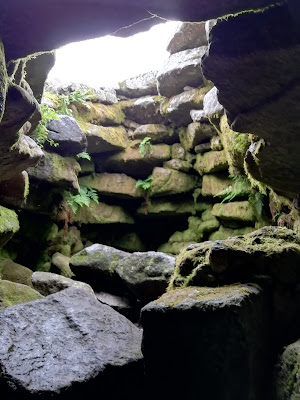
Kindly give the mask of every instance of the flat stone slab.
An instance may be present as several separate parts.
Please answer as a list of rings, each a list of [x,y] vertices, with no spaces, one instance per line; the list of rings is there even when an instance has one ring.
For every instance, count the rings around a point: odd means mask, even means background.
[[[212,211],[213,215],[219,218],[229,220],[234,220],[254,222],[256,219],[256,215],[254,209],[248,201],[232,201],[234,202],[224,203],[223,204],[219,203],[214,204]]]
[[[152,143],[161,143],[172,144],[178,140],[178,136],[173,128],[169,126],[158,124],[145,124],[147,125],[142,125],[135,129],[131,137],[133,139],[144,139],[145,137],[149,137]]]
[[[70,399],[79,394],[92,395],[96,386],[103,396],[130,397],[130,392],[134,392],[135,380],[140,376],[142,355],[140,349],[142,332],[128,320],[110,307],[101,303],[82,289],[70,288],[49,296],[44,299],[26,304],[8,308],[0,313],[0,323],[2,327],[0,335],[0,363],[1,369],[0,378],[2,395],[18,400],[23,398],[34,399],[38,396],[46,399],[51,398]]]
[[[84,130],[87,137],[87,152],[90,154],[108,152],[118,151],[123,150],[127,147],[128,141],[126,129],[122,126],[109,126],[109,127],[94,125],[96,124],[87,123],[85,126]]]
[[[181,193],[185,193],[193,190],[201,185],[201,181],[198,177],[194,175],[190,175],[182,172],[171,169],[157,167],[153,169],[151,185],[150,190],[151,196],[163,196],[177,194]]]
[[[151,95],[158,95],[157,86],[156,76],[156,72],[152,71],[151,72],[147,72],[131,78],[126,79],[118,84],[116,91],[118,95],[122,95],[131,98],[136,98]]]
[[[192,23],[186,22],[181,22],[178,26],[172,38],[171,38],[167,47],[167,51],[171,54],[179,52],[184,50],[196,48],[202,46],[207,46],[207,39],[205,26],[205,22]]]
[[[188,90],[181,93],[173,96],[169,99],[164,101],[161,106],[161,114],[165,116],[169,121],[174,123],[179,126],[185,126],[192,122],[192,119],[190,113],[192,109],[202,109],[204,97],[210,88],[211,87],[204,87],[204,88]]]
[[[128,148],[125,150],[109,157],[104,162],[100,159],[95,161],[96,167],[103,168],[108,172],[113,172],[124,173],[135,178],[147,178],[151,173],[154,167],[162,165],[162,163],[171,159],[171,146],[164,144],[155,144],[151,146],[151,151],[143,157],[139,149],[133,148]]]
[[[171,55],[157,75],[158,88],[159,94],[169,98],[182,92],[186,86],[189,86],[197,88],[203,84],[203,77],[201,69],[201,60],[205,53],[207,48],[206,46],[199,46],[201,47],[181,51]]]
[[[79,185],[87,187],[97,190],[101,194],[112,196],[120,198],[139,198],[144,196],[141,189],[136,187],[137,181],[133,178],[125,174],[111,173],[103,173],[99,174],[96,174],[85,177],[79,178]]]
[[[126,101],[120,102],[122,109],[127,118],[132,120],[140,124],[164,124],[167,120],[161,115],[160,110],[161,105],[165,100],[165,98],[161,96],[145,96],[139,98]]]
[[[34,167],[28,168],[27,170],[29,178],[41,182],[48,182],[56,186],[75,189],[79,190],[79,188],[77,176],[80,170],[80,165],[74,158],[70,157],[63,157],[57,154],[48,152],[44,152],[44,156],[38,164]]]
[[[228,170],[228,162],[226,156],[225,150],[220,150],[222,151],[210,151],[203,154],[197,154],[196,159],[196,161],[194,165],[194,169],[201,175],[206,174],[222,171],[224,171]]]
[[[86,224],[105,224],[120,223],[133,224],[134,222],[133,218],[120,206],[113,205],[109,205],[102,202],[97,203],[92,201],[89,206],[90,207],[84,206],[80,207],[80,208],[74,216],[73,220],[76,222]]]

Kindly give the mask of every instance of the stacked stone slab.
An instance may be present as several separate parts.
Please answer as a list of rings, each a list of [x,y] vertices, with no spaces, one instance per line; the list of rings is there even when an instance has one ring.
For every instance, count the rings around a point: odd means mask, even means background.
[[[117,89],[93,89],[77,84],[62,87],[46,86],[42,102],[55,109],[61,104],[61,94],[72,99],[68,113],[73,115],[61,115],[59,120],[54,120],[47,124],[49,142],[59,143],[53,147],[46,141],[43,151],[43,159],[35,166],[27,169],[30,190],[26,202],[13,202],[6,187],[1,196],[8,206],[17,207],[36,215],[45,214],[56,224],[58,233],[64,231],[74,223],[85,239],[79,238],[80,246],[76,245],[75,250],[80,250],[86,244],[101,243],[128,251],[156,250],[175,255],[188,245],[206,240],[216,240],[250,232],[258,227],[258,217],[248,199],[253,190],[243,174],[243,159],[250,142],[249,135],[240,135],[230,130],[222,107],[218,100],[218,90],[203,77],[201,65],[207,50],[206,23],[182,23],[168,45],[170,56],[160,71],[146,73],[120,83]],[[97,191],[100,203],[91,202],[90,206],[83,206],[73,215],[67,203],[61,200],[65,192],[78,193],[83,186]],[[58,252],[64,256],[71,257],[75,249],[57,243],[53,245],[53,237],[48,245],[53,249],[44,258],[42,265],[53,263],[52,257]],[[229,175],[242,174],[244,181],[239,186],[239,192],[230,203],[225,202],[227,194],[235,188],[236,183]],[[75,93],[89,93],[86,101],[76,101]],[[83,159],[76,156],[83,151],[87,151],[91,159]],[[40,191],[46,191],[48,196],[40,197]],[[14,189],[14,183],[9,183],[8,188]]]

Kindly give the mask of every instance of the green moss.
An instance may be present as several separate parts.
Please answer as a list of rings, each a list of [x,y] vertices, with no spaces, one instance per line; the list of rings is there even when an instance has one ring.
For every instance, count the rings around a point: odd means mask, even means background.
[[[125,116],[120,105],[119,104],[109,105],[105,105],[98,103],[86,102],[86,104],[76,104],[76,110],[77,110],[74,114],[74,116],[81,126],[81,124],[91,123],[95,125],[119,125],[124,122]]]
[[[16,233],[19,229],[20,228],[19,224],[18,217],[15,211],[6,208],[2,206],[0,206],[0,234],[3,233],[11,232],[12,233]]]
[[[38,300],[44,297],[39,293],[33,289],[25,285],[19,284],[20,283],[10,282],[5,280],[1,281],[0,279],[0,309],[1,309],[18,304],[29,302],[34,300]]]
[[[185,305],[185,304],[192,305],[196,303],[204,303],[209,304],[212,300],[214,304],[215,303],[230,303],[230,300],[236,299],[238,295],[242,299],[243,297],[251,295],[251,289],[239,284],[231,285],[219,287],[212,288],[208,287],[203,287],[183,288],[174,290],[163,295],[155,301],[156,304],[160,304],[169,307],[175,307]]]

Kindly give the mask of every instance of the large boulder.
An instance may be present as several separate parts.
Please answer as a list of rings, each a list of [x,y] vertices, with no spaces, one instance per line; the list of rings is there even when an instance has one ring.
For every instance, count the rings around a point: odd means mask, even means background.
[[[204,398],[202,399],[218,400],[225,396],[232,400],[249,399],[267,399],[271,374],[270,351],[270,332],[268,299],[266,293],[258,286],[250,284],[237,284],[218,288],[198,287],[179,289],[170,291],[143,307],[141,313],[141,322],[143,329],[142,349],[144,357],[148,387],[153,396],[159,392],[160,398],[189,399]],[[175,384],[173,380],[180,377],[186,384]]]
[[[31,283],[35,290],[42,294],[43,296],[47,296],[58,292],[66,289],[70,287],[74,287],[79,289],[86,290],[90,295],[95,296],[94,292],[91,286],[84,282],[82,282],[72,279],[56,274],[48,272],[38,271],[34,271],[31,276]]]
[[[152,95],[157,95],[158,93],[157,89],[156,72],[150,71],[131,78],[129,78],[121,82],[120,81],[116,90],[117,94],[125,96],[131,98],[135,98]]]
[[[129,289],[142,304],[145,304],[157,298],[163,294],[168,286],[169,280],[174,270],[175,262],[175,258],[160,252],[149,251],[151,252],[136,252],[120,260],[116,264],[115,271],[124,282]]]
[[[203,77],[201,69],[201,60],[205,53],[207,48],[205,45],[197,48],[185,50],[179,52],[171,55],[157,75],[158,90],[161,95],[169,98],[182,92],[186,86],[197,87],[203,85]]]
[[[210,47],[208,57],[203,60],[203,71],[206,78],[213,81],[218,90],[218,99],[225,109],[229,118],[229,126],[233,131],[241,133],[251,133],[264,140],[259,149],[253,148],[247,162],[250,173],[257,179],[261,181],[292,198],[296,195],[300,188],[298,155],[299,151],[299,70],[296,66],[300,60],[299,31],[299,11],[295,1],[290,1],[257,13],[253,12],[247,13],[226,20],[219,20],[210,33]],[[280,115],[285,109],[284,118]],[[272,32],[271,39],[268,32]]]
[[[256,216],[254,209],[251,204],[247,201],[234,201],[227,203],[218,203],[214,204],[212,211],[213,215],[221,219],[230,220],[236,220],[250,222],[255,222]]]
[[[1,350],[0,359],[1,370],[0,377],[2,395],[8,398],[20,399],[24,398],[33,399],[37,396],[56,399],[70,399],[80,395],[93,396],[96,387],[103,397],[110,398],[131,397],[135,398],[137,393],[136,380],[142,380],[141,330],[135,326],[123,316],[108,306],[104,305],[81,289],[69,288],[39,301],[8,308],[1,312],[0,321],[2,327],[0,337]]]
[[[50,121],[47,125],[48,139],[58,143],[58,147],[51,147],[47,141],[45,144],[45,149],[52,150],[64,156],[74,156],[86,149],[87,145],[87,140],[85,135],[75,119],[69,116],[65,115],[60,115],[59,119]]]
[[[177,257],[175,272],[171,280],[170,287],[173,288],[187,286],[215,286],[238,282],[246,282],[257,280],[259,276],[268,278],[272,283],[272,307],[274,326],[273,334],[274,340],[281,345],[289,340],[296,340],[300,335],[300,325],[298,321],[298,314],[300,310],[300,303],[298,293],[298,284],[300,277],[299,261],[300,257],[300,238],[295,232],[283,227],[267,226],[242,236],[231,237],[225,240],[219,240],[215,242],[204,242],[190,246]]]
[[[113,248],[113,247],[100,244],[94,244],[84,249],[71,257],[70,264],[71,268],[75,275],[76,280],[85,282],[89,284],[97,291],[109,291],[110,288],[112,290],[119,287],[119,279],[115,272],[116,265],[121,260],[129,256],[129,253]]]
[[[184,50],[196,48],[202,46],[207,46],[207,38],[205,26],[205,22],[195,23],[184,22],[179,24],[174,34],[171,38],[167,47],[167,51],[171,54],[179,52]]]

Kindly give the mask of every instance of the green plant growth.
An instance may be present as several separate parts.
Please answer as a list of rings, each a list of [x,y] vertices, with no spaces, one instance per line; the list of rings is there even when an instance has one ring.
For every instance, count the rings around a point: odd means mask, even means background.
[[[262,193],[258,192],[254,192],[249,195],[249,199],[248,200],[253,209],[258,220],[262,220],[263,218],[264,200],[265,196]]]
[[[261,221],[263,218],[264,205],[264,201],[265,195],[262,193],[253,189],[249,195],[249,190],[245,191],[245,188],[249,187],[250,182],[246,176],[242,175],[238,175],[236,176],[229,176],[234,180],[234,184],[228,187],[214,196],[215,197],[225,195],[225,196],[221,203],[228,202],[232,201],[234,198],[247,195],[248,196],[248,200],[255,214],[258,221]]]
[[[232,201],[235,197],[238,197],[248,195],[249,191],[245,191],[245,188],[250,187],[249,182],[246,176],[242,175],[232,176],[231,174],[229,177],[234,181],[233,185],[228,186],[228,187],[215,195],[214,197],[219,197],[225,195],[221,203],[228,202]]]
[[[55,111],[47,105],[41,105],[42,120],[39,123],[32,136],[32,137],[40,147],[44,146],[45,142],[47,142],[52,146],[57,147],[59,144],[48,138],[48,132],[46,127],[48,122],[52,120],[57,120],[60,118],[59,117]]]
[[[98,199],[98,195],[97,190],[86,187],[81,187],[80,189],[80,193],[75,195],[69,192],[64,192],[64,197],[67,203],[70,207],[75,215],[80,207],[85,206],[89,207],[91,201],[95,201],[98,205],[99,200]]]
[[[151,184],[153,177],[154,176],[150,175],[144,180],[139,179],[136,183],[136,188],[141,188],[144,192],[144,200],[145,200],[143,204],[144,208],[144,214],[147,215],[148,213],[148,208],[150,204],[150,192]]]
[[[82,159],[86,159],[90,161],[91,161],[91,156],[86,152],[84,151],[79,153],[75,156],[78,158]]]
[[[87,92],[81,92],[80,90],[76,90],[76,91],[68,95],[63,95],[59,96],[60,103],[58,108],[56,110],[58,114],[62,114],[70,116],[74,116],[72,111],[69,107],[70,104],[75,103],[83,104],[87,104],[87,102],[90,98],[91,95]]]
[[[139,145],[139,149],[140,153],[143,158],[148,154],[148,155],[153,154],[153,147],[151,143],[151,138],[149,137],[145,137],[141,142]]]
[[[151,183],[153,178],[152,174],[145,179],[146,180],[140,180],[142,179],[137,180],[136,184],[136,188],[140,188],[145,191],[149,191],[151,187]]]

